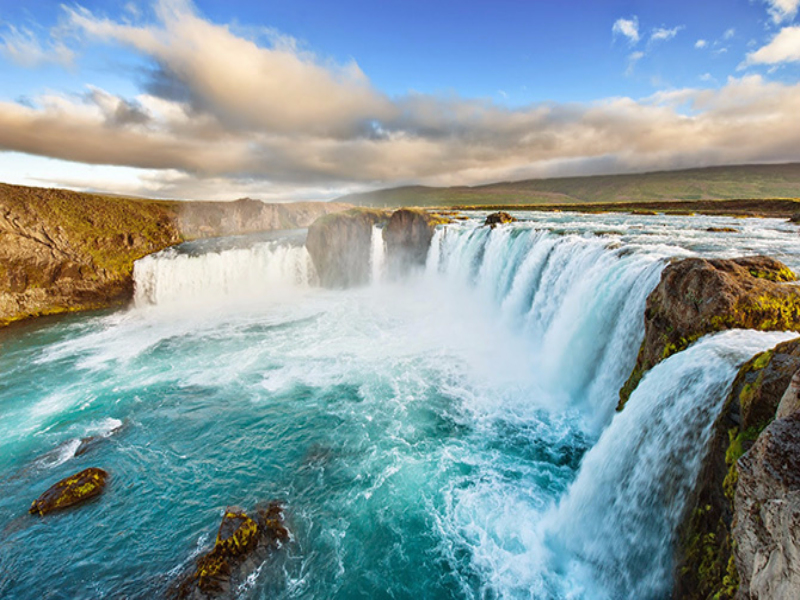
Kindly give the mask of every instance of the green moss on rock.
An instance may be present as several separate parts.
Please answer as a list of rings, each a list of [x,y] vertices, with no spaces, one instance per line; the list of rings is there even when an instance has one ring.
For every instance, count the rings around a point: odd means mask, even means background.
[[[735,495],[739,475],[737,464],[773,419],[782,395],[795,371],[800,367],[800,338],[777,345],[773,350],[756,355],[740,368],[713,429],[712,438],[682,524],[679,529],[675,560],[676,567],[673,597],[689,600],[732,600],[738,591],[739,580],[734,557],[736,542],[731,533]]]
[[[80,472],[61,480],[52,486],[34,501],[28,512],[35,515],[43,516],[51,512],[74,506],[101,494],[105,488],[108,475],[107,471],[97,468],[88,468]]]
[[[205,598],[223,595],[227,592],[231,578],[251,558],[263,560],[267,552],[290,537],[283,523],[282,509],[279,503],[273,502],[266,507],[256,510],[252,516],[238,507],[230,507],[226,509],[216,537],[214,547],[208,552],[197,559],[196,568],[168,595],[173,598]]]
[[[617,409],[621,410],[645,373],[659,362],[684,349],[703,335],[732,328],[758,329],[763,331],[800,330],[800,288],[791,282],[797,278],[783,263],[767,257],[745,257],[727,260],[684,259],[668,265],[663,271],[660,283],[648,297],[645,313],[645,336],[639,351],[636,364],[630,376],[620,391],[620,398]]]

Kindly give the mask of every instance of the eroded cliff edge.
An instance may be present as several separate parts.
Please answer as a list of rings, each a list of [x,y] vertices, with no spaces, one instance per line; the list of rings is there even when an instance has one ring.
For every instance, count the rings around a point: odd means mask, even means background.
[[[132,270],[134,261],[144,256],[188,239],[248,233],[276,229],[307,227],[319,216],[345,209],[347,205],[328,203],[267,204],[247,199],[229,203],[159,201],[103,196],[56,189],[33,188],[0,184],[0,326],[19,320],[37,316],[112,306],[130,300],[133,291]]]
[[[796,275],[779,261],[764,256],[709,260],[698,258],[689,258],[676,261],[666,267],[655,290],[648,296],[645,313],[645,337],[641,345],[634,370],[620,392],[619,411],[623,408],[629,397],[647,371],[669,356],[682,350],[704,335],[719,331],[738,328],[768,331],[800,330],[800,291],[796,285],[786,283],[796,281]]]
[[[745,598],[800,598],[800,486],[800,370],[800,337],[756,356],[741,367],[715,423],[708,447],[696,449],[705,456],[677,536],[674,598],[698,600]],[[633,372],[620,393],[620,410],[649,369],[708,333],[735,328],[800,331],[800,293],[795,274],[779,261],[766,257],[749,257],[725,260],[682,259],[665,267],[659,284],[648,298],[645,313],[645,334]]]

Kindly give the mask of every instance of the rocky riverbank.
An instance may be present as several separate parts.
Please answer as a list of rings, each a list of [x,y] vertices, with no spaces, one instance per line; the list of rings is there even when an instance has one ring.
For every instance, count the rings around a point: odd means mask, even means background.
[[[189,239],[281,229],[307,227],[319,216],[345,209],[345,205],[330,203],[269,204],[247,199],[229,203],[156,201],[104,196],[53,189],[33,188],[0,184],[0,326],[30,317],[106,307],[128,302],[133,292],[132,270],[134,261],[146,255]]]

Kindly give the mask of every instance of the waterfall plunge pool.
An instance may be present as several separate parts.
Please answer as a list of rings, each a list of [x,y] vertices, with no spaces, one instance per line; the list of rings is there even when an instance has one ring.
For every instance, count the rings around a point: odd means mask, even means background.
[[[698,255],[727,257],[761,252],[800,267],[798,227],[769,219],[520,213],[526,221],[489,231],[474,220],[438,229],[424,269],[403,282],[386,280],[382,244],[373,239],[372,286],[344,291],[319,290],[301,235],[270,235],[195,243],[145,258],[136,265],[136,300],[129,309],[108,314],[73,316],[43,325],[34,323],[0,332],[0,518],[0,598],[150,598],[162,596],[180,571],[211,544],[225,506],[283,500],[292,539],[233,590],[239,598],[665,598],[670,593],[671,535],[699,461],[700,449],[738,363],[792,335],[734,331],[710,337],[659,365],[643,380],[623,413],[614,415],[618,389],[631,370],[641,338],[643,305],[668,258]],[[86,507],[38,520],[25,514],[30,502],[56,480],[89,466],[101,466],[113,474],[106,494]],[[74,456],[81,438],[99,438],[93,451]],[[738,232],[708,233],[709,226],[734,226]]]

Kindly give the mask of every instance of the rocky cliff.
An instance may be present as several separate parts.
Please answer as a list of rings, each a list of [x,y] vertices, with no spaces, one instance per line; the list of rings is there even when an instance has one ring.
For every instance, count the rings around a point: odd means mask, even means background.
[[[758,487],[752,483],[764,469],[761,465],[780,462],[780,453],[774,453],[778,446],[774,444],[751,459],[743,459],[773,419],[789,411],[784,407],[791,404],[791,400],[783,401],[791,381],[800,368],[800,338],[779,345],[772,350],[758,355],[741,367],[714,427],[711,440],[679,534],[679,543],[676,553],[676,582],[673,597],[690,600],[713,598],[721,600],[734,598],[739,588],[741,570],[737,566],[737,554],[758,544],[741,544],[758,527],[758,518],[742,520],[738,530],[733,532],[734,512],[751,515],[753,502],[762,503],[769,494],[779,497],[772,484],[755,496],[750,490]],[[773,598],[768,595],[755,596],[761,598]],[[744,570],[752,572],[752,565]]]
[[[0,325],[35,316],[104,307],[127,301],[132,295],[132,268],[134,260],[187,239],[307,226],[320,215],[343,209],[343,204],[303,203],[292,205],[267,205],[257,201],[247,200],[230,203],[172,202],[119,198],[52,189],[32,188],[0,184]]]
[[[391,276],[402,276],[415,266],[424,265],[427,257],[434,231],[437,225],[449,222],[449,218],[419,209],[401,209],[394,212],[389,219],[383,231],[383,239],[386,245],[388,269]]]
[[[746,257],[728,260],[708,260],[697,258],[680,260],[669,265],[664,270],[659,284],[647,299],[645,314],[645,337],[640,348],[634,370],[621,390],[618,410],[622,408],[630,395],[646,372],[662,360],[679,351],[706,334],[727,329],[744,328],[764,330],[800,330],[800,287],[785,282],[794,282],[797,278],[785,265],[769,257]]]
[[[321,285],[331,288],[344,288],[366,284],[370,279],[370,260],[373,226],[383,225],[389,220],[390,212],[373,209],[354,209],[340,213],[327,215],[317,220],[309,227],[306,244],[320,280]]]

